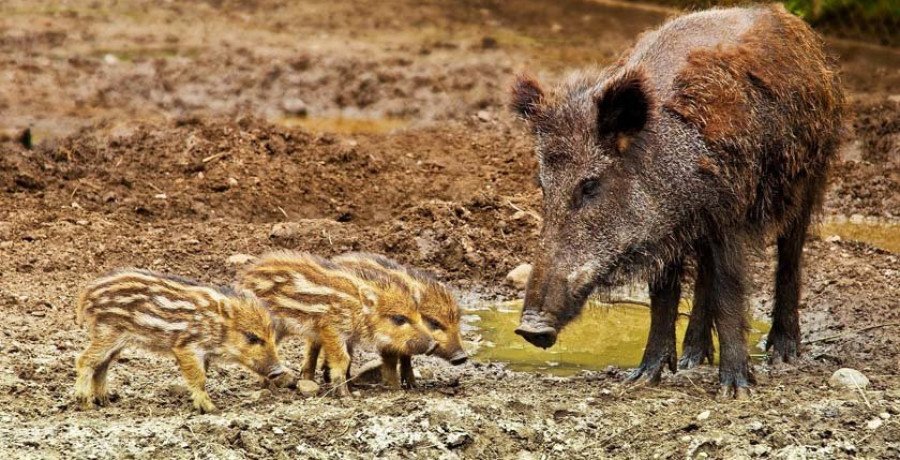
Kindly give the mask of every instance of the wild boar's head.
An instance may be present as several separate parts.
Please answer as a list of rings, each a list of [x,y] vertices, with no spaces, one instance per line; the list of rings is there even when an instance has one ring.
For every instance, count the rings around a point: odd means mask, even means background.
[[[654,164],[666,161],[664,133],[658,130],[661,109],[642,69],[610,71],[574,79],[553,97],[548,97],[535,81],[521,77],[513,88],[515,110],[530,123],[535,136],[539,167],[538,177],[543,194],[543,224],[531,275],[527,285],[522,317],[516,332],[534,345],[546,348],[555,344],[557,332],[579,314],[589,295],[597,286],[611,286],[648,263],[655,244],[666,236],[678,219],[667,210],[674,206],[665,199],[665,183],[675,171],[659,173],[660,169],[678,169]]]

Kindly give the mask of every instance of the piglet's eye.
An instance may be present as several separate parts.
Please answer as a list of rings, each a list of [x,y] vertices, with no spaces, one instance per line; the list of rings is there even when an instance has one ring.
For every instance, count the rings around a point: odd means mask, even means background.
[[[444,329],[443,325],[434,319],[432,318],[426,318],[426,322],[429,328],[433,330],[444,330]]]
[[[410,322],[409,318],[403,315],[393,315],[392,314],[391,319],[395,325],[400,326],[401,326]]]
[[[252,345],[260,345],[264,343],[264,342],[260,337],[253,333],[249,332],[245,332],[245,337],[248,343]]]

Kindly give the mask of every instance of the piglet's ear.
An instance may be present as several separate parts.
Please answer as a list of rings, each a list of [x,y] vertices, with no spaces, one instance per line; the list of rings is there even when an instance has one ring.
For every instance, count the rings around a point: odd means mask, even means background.
[[[607,81],[604,85],[596,101],[598,113],[598,131],[601,135],[606,134],[614,134],[620,136],[633,136],[642,130],[647,124],[654,109],[654,102],[651,95],[648,91],[649,86],[643,72],[639,70],[629,70]]]
[[[529,120],[533,120],[535,116],[539,114],[544,98],[544,94],[538,83],[529,77],[525,76],[520,76],[515,83],[512,89],[513,97],[512,106],[515,111],[524,118]]]

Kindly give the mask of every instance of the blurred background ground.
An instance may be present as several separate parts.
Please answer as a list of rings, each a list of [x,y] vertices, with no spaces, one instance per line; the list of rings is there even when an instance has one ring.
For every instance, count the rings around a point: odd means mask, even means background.
[[[621,370],[593,371],[566,378],[506,370],[502,364],[473,363],[457,369],[426,358],[417,361],[425,376],[421,388],[401,394],[366,387],[358,400],[304,399],[289,393],[258,393],[252,377],[237,368],[218,368],[210,375],[212,398],[226,411],[220,416],[194,416],[172,361],[135,352],[113,368],[112,387],[122,398],[103,411],[81,412],[70,406],[73,360],[86,341],[73,322],[73,297],[84,282],[115,266],[136,265],[228,285],[236,269],[225,262],[230,255],[287,247],[330,255],[352,250],[373,250],[437,272],[454,287],[469,310],[522,295],[502,283],[507,271],[528,260],[538,229],[540,198],[528,130],[507,111],[508,88],[516,73],[529,72],[551,86],[572,69],[610,64],[644,31],[676,13],[669,6],[591,1],[226,1],[92,1],[39,2],[8,0],[0,6],[0,217],[0,452],[13,457],[184,458],[578,458],[900,457],[898,350],[900,311],[900,235],[900,54],[889,34],[852,35],[821,24],[840,63],[854,115],[826,200],[823,221],[834,227],[808,245],[802,320],[807,347],[802,362],[780,369],[757,366],[761,381],[753,401],[714,403],[715,367],[667,377],[658,389],[623,386]],[[754,255],[754,315],[765,316],[771,306],[772,248]],[[824,383],[835,369],[846,366],[862,370],[873,382],[865,393],[833,390]],[[847,223],[887,229],[877,239],[867,232],[834,237]],[[465,336],[474,350],[483,339],[474,323]],[[28,127],[35,148],[28,150],[14,140]],[[299,362],[298,343],[284,348],[289,365]]]

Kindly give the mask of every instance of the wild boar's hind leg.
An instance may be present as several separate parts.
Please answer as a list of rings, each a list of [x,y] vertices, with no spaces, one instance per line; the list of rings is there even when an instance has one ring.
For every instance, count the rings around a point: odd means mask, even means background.
[[[750,397],[750,387],[755,381],[749,359],[746,335],[749,328],[745,304],[746,292],[746,264],[742,238],[737,235],[727,235],[723,232],[717,239],[709,239],[700,243],[698,250],[698,277],[710,280],[707,286],[710,309],[720,341],[720,358],[719,371],[721,390],[720,397],[745,399]]]
[[[649,286],[651,301],[651,319],[650,332],[641,364],[627,379],[632,382],[643,381],[652,384],[659,383],[663,369],[667,367],[674,373],[676,369],[675,324],[677,317],[677,310],[681,293],[681,277],[683,270],[683,264],[681,259],[666,266],[656,279],[652,280]]]
[[[690,369],[706,361],[713,365],[714,347],[712,338],[713,322],[713,313],[712,309],[714,300],[711,296],[710,290],[713,282],[712,277],[712,271],[700,265],[703,263],[698,255],[698,269],[694,288],[693,305],[683,343],[682,356],[679,362],[679,369]]]
[[[775,303],[773,311],[772,326],[766,341],[766,350],[773,349],[770,360],[774,363],[788,362],[798,356],[800,343],[800,331],[798,310],[802,283],[802,255],[811,213],[823,188],[824,179],[811,181],[807,184],[801,209],[795,219],[777,239],[778,259],[775,284]]]
[[[400,356],[400,373],[401,383],[403,387],[407,389],[411,389],[415,387],[416,382],[411,361],[412,357],[407,355]]]
[[[172,350],[173,354],[184,377],[187,382],[192,395],[194,407],[204,413],[213,413],[217,410],[205,389],[206,374],[204,360],[194,351],[188,348],[179,347]]]

